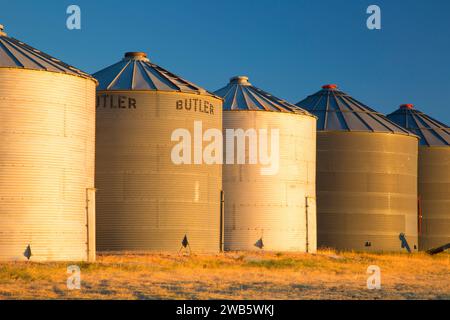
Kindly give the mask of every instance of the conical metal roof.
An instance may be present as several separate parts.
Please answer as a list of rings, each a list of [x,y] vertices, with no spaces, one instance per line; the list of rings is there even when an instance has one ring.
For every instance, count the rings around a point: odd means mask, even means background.
[[[434,119],[420,111],[414,108],[413,104],[405,104],[400,106],[398,110],[388,115],[387,118],[410,131],[420,137],[420,145],[425,146],[450,146],[450,127]]]
[[[94,79],[89,74],[82,71],[59,60],[28,45],[23,42],[11,37],[8,37],[4,31],[4,27],[0,24],[0,68],[13,68],[37,70],[61,73],[73,75],[91,79]]]
[[[348,131],[371,132],[376,132],[397,133],[401,134],[412,135],[409,131],[394,123],[388,119],[382,114],[374,110],[353,98],[347,94],[339,90],[336,85],[324,85],[321,90],[299,102],[296,105],[307,110],[318,117],[317,128],[318,131]]]
[[[229,84],[222,88],[214,92],[217,95],[224,98],[223,110],[247,110],[283,112],[301,113],[310,115],[307,111],[303,110],[292,104],[284,100],[278,98],[262,90],[251,85],[246,76],[238,76],[230,79]]]
[[[127,52],[122,60],[108,67],[97,72],[93,76],[100,82],[97,90],[101,91],[106,90],[128,91],[133,90],[169,91],[199,94],[210,94],[204,89],[170,72],[151,62],[147,57],[146,53],[140,52]]]

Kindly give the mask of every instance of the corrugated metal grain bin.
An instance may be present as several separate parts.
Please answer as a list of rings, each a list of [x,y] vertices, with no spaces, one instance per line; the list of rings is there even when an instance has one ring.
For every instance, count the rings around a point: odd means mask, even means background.
[[[318,116],[317,149],[317,173],[318,243],[319,247],[330,247],[343,250],[374,251],[404,251],[408,247],[413,251],[417,249],[417,168],[418,138],[403,128],[395,124],[379,113],[354,99],[333,85],[325,85],[321,90],[296,104]]]
[[[233,77],[229,84],[215,93],[224,98],[224,108],[223,123],[224,131],[241,129],[249,134],[245,141],[246,162],[237,163],[237,158],[223,165],[223,184],[225,204],[224,216],[225,236],[225,250],[256,250],[263,248],[267,250],[312,252],[316,252],[316,215],[315,192],[316,140],[316,118],[308,113],[251,85],[246,77]],[[267,129],[267,148],[272,156],[276,154],[275,150],[279,149],[279,157],[272,159],[278,163],[277,170],[263,173],[264,168],[271,167],[274,163],[265,162],[259,157],[257,162],[250,163],[251,140],[257,145],[257,153],[262,151],[261,142],[264,136],[260,129]],[[226,138],[225,159],[227,158],[227,148],[231,144],[238,154],[239,145],[238,138]],[[271,135],[279,129],[279,144]],[[251,130],[256,132],[258,142],[251,139]]]
[[[432,118],[418,110],[411,104],[404,104],[396,111],[387,116],[391,120],[412,132],[420,137],[419,150],[419,182],[418,186],[419,192],[419,246],[420,250],[427,250],[441,246],[450,243],[450,130],[448,126]]]
[[[87,74],[19,41],[6,35],[0,27],[0,208],[0,260],[23,260],[29,258],[36,261],[55,260],[95,260],[95,198],[94,179],[95,115],[95,91],[96,81]]]
[[[209,129],[222,130],[222,100],[199,87],[169,72],[149,61],[145,53],[130,52],[120,61],[94,74],[99,81],[97,93],[97,159],[96,164],[97,202],[97,249],[103,251],[178,251],[185,236],[193,252],[218,252],[220,247],[222,164],[194,164],[178,164],[172,160],[172,151],[177,142],[171,141],[172,134],[178,129],[187,130],[192,136],[192,156],[203,147],[194,141],[197,134],[194,124],[201,122],[203,132]]]

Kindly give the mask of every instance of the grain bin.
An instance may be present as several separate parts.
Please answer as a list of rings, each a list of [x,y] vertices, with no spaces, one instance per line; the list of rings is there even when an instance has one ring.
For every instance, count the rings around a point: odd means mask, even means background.
[[[417,250],[417,169],[418,138],[403,128],[395,124],[379,113],[339,90],[336,85],[325,85],[321,90],[298,103],[297,106],[305,109],[318,116],[317,149],[317,169],[318,243],[319,247],[328,247],[344,250],[371,251],[403,251],[409,247],[412,251]]]
[[[225,244],[225,250],[258,250],[315,252],[316,248],[315,166],[316,150],[316,118],[307,112],[251,85],[247,77],[241,76],[232,78],[229,84],[215,93],[224,98],[223,126],[226,138],[225,159],[229,145],[238,154],[239,143],[238,139],[227,135],[227,131],[237,133],[240,129],[248,134],[244,140],[246,156],[245,163],[237,161],[237,157],[231,161],[226,160],[223,169]],[[277,170],[262,173],[264,169],[271,165],[259,158],[251,163],[249,153],[252,146],[258,148],[257,152],[261,152],[261,143],[264,128],[267,132],[268,149],[274,156],[279,149],[279,155],[274,160],[278,162]],[[271,135],[279,129],[279,144]],[[251,133],[253,129],[257,139],[253,141]]]
[[[7,36],[0,27],[0,196],[1,200],[0,213],[0,260],[23,260],[29,258],[33,261],[84,260],[95,260],[95,200],[94,177],[95,117],[95,90],[96,82],[91,76],[16,39]]]
[[[222,130],[222,99],[152,63],[143,52],[128,52],[122,60],[94,74],[99,82],[97,97],[96,181],[98,189],[97,196],[97,249],[103,251],[180,251],[185,236],[190,249],[194,252],[218,252],[220,248],[222,165],[200,163],[202,159],[192,159],[192,163],[178,164],[172,160],[171,154],[177,142],[171,141],[172,134],[178,129],[189,132],[192,139],[189,143],[193,150],[185,150],[186,154],[195,154],[202,149],[202,134],[195,125],[201,123],[203,133],[210,129]]]
[[[392,121],[407,129],[420,137],[419,148],[419,182],[418,186],[419,194],[419,246],[420,250],[427,250],[441,246],[450,242],[450,130],[448,126],[434,119],[418,110],[411,104],[404,104],[396,111],[386,116]]]

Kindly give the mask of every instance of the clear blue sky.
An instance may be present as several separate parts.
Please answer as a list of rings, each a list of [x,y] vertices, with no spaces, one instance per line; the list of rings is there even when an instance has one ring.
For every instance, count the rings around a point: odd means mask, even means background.
[[[450,125],[450,104],[446,95],[450,92],[450,0],[374,0],[370,1],[360,0],[220,0],[172,0],[158,1],[146,0],[120,1],[80,0],[64,1],[0,0],[0,23],[5,25],[7,33],[88,72],[92,73],[119,60],[125,51],[146,51],[152,61],[183,77],[212,91],[224,86],[230,77],[236,75],[248,75],[253,84],[293,103],[316,91],[325,83],[337,83],[341,89],[381,112],[390,112],[402,103],[413,103],[419,108]],[[66,9],[69,4],[78,4],[82,10],[82,31],[70,31],[65,28]],[[371,4],[378,4],[382,10],[382,31],[371,31],[366,28],[366,8]]]

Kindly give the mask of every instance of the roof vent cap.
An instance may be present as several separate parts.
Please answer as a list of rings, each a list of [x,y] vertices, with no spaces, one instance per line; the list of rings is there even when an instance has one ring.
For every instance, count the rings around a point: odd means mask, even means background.
[[[230,79],[230,83],[232,84],[236,84],[243,85],[251,86],[251,84],[248,80],[250,79],[246,76],[235,76]]]
[[[337,89],[337,85],[335,84],[325,84],[327,85],[323,85],[322,88],[323,89]]]
[[[149,61],[148,57],[147,59],[147,54],[144,52],[126,52],[125,55],[124,59],[127,60],[134,60]]]
[[[400,109],[407,109],[409,110],[414,109],[414,105],[412,104],[402,104],[400,107]]]

